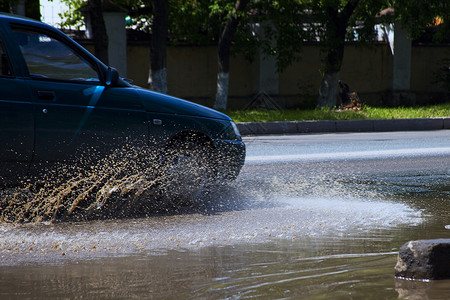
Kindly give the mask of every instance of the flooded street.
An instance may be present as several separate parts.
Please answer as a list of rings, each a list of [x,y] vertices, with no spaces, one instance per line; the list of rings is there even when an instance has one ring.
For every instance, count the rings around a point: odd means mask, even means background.
[[[222,187],[199,200],[198,205],[164,213],[159,212],[146,217],[69,223],[19,225],[0,223],[0,299],[268,299],[447,299],[450,292],[450,281],[417,282],[394,278],[394,268],[399,247],[409,240],[440,238],[450,238],[450,131],[408,132],[257,137],[249,137],[245,140],[248,152],[246,163],[237,181],[228,187]]]

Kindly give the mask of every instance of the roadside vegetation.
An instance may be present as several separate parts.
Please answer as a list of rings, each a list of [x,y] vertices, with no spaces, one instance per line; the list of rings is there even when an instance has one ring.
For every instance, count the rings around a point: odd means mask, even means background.
[[[282,121],[295,121],[318,120],[347,120],[370,119],[397,119],[420,118],[427,118],[450,117],[450,103],[444,103],[444,104],[421,106],[408,107],[386,108],[364,106],[362,110],[358,111],[349,110],[343,111],[325,108],[304,110],[300,109],[272,110],[230,110],[225,112],[236,122],[259,122]]]

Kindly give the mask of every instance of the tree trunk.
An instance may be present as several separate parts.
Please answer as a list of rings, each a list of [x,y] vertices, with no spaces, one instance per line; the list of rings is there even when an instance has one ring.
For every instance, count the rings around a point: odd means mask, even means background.
[[[228,94],[229,78],[230,56],[231,45],[239,23],[240,18],[238,13],[243,11],[250,0],[237,0],[235,6],[234,10],[231,14],[219,40],[218,49],[218,65],[217,88],[216,97],[215,101],[214,108],[224,110],[227,108]]]
[[[12,13],[19,15],[28,17],[40,21],[40,4],[39,0],[15,0],[17,1],[12,1],[9,5],[9,11]]]
[[[92,32],[94,43],[95,56],[107,65],[109,64],[108,53],[108,38],[105,24],[103,16],[103,7],[102,0],[88,0],[88,9],[89,17],[91,22]]]
[[[227,106],[228,95],[229,83],[229,73],[221,72],[219,70],[217,77],[217,88],[215,102],[214,106],[213,106],[215,109],[226,110]]]
[[[332,7],[331,5],[326,8],[326,20],[327,52],[322,80],[317,101],[317,108],[327,107],[332,108],[336,106],[337,102],[337,90],[339,77],[339,73],[341,68],[344,52],[346,32],[349,20],[360,0],[352,0],[347,3],[345,7],[341,10],[336,6]]]
[[[26,16],[26,5],[25,0],[17,0],[17,1],[11,4],[11,11],[14,15],[15,14],[23,16]]]
[[[150,84],[152,89],[161,93],[167,94],[168,90],[167,85],[166,56],[166,47],[168,35],[168,25],[169,5],[167,0],[153,0],[153,19],[152,30],[151,53],[151,65]]]
[[[40,7],[40,1],[38,0],[26,0],[26,16],[30,18],[32,18],[39,21],[41,20]]]
[[[335,72],[329,71],[330,72],[325,72],[322,78],[321,85],[320,84],[319,94],[317,102],[317,107],[320,108],[327,107],[332,108],[336,106],[337,92],[338,80],[339,76],[339,72]]]

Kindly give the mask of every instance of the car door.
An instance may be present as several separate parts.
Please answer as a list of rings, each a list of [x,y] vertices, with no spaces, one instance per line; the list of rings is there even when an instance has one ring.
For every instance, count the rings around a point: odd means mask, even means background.
[[[123,145],[146,144],[148,131],[145,112],[138,94],[131,88],[126,88],[106,86],[101,80],[102,74],[98,64],[63,37],[54,32],[36,28],[21,26],[13,29],[13,33],[20,46],[20,50],[27,66],[29,75],[27,81],[34,107],[35,127],[35,144],[32,168],[39,168],[42,163],[49,162],[78,159],[82,156],[92,158],[100,158]]]
[[[23,79],[16,78],[11,58],[8,54],[6,47],[6,41],[3,37],[3,31],[0,31],[0,184],[7,184],[15,182],[26,174],[32,155],[34,140],[33,128],[34,124],[32,104],[26,83]]]

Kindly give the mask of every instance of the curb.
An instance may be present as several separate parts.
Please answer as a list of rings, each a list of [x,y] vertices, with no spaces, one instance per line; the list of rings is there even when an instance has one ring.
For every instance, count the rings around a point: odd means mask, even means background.
[[[284,134],[319,133],[359,132],[378,132],[401,131],[413,131],[436,130],[450,129],[450,117],[444,118],[410,119],[369,120],[344,120],[322,121],[300,121],[278,122],[253,122],[237,123],[238,128],[242,136],[261,135]]]

